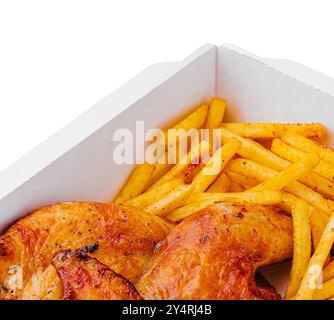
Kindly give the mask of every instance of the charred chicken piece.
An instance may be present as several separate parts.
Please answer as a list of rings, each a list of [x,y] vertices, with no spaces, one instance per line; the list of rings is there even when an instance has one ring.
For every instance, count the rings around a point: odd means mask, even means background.
[[[271,209],[260,206],[242,205],[227,203],[220,203],[201,211],[186,219],[173,229],[166,239],[159,243],[154,254],[144,274],[136,285],[137,290],[144,299],[230,299],[234,300],[247,299],[253,300],[262,299],[280,299],[279,295],[265,281],[256,281],[254,275],[258,267],[278,262],[291,257],[293,248],[292,223],[290,218]]]
[[[86,250],[77,250],[73,252],[69,250],[65,250],[58,253],[52,260],[52,265],[56,270],[61,280],[63,292],[61,299],[68,300],[141,300],[141,298],[131,282],[114,272],[96,259],[88,256]]]
[[[143,273],[144,268],[154,249],[156,243],[164,239],[172,227],[162,219],[131,207],[106,204],[83,202],[71,202],[45,207],[18,221],[0,238],[0,298],[7,299],[15,299],[20,298],[27,284],[36,286],[38,281],[52,284],[55,291],[44,289],[40,292],[52,298],[59,296],[59,284],[57,279],[53,277],[54,271],[49,267],[52,259],[57,252],[67,249],[73,250],[83,247],[88,244],[97,243],[99,247],[91,255],[118,274],[133,282]]]

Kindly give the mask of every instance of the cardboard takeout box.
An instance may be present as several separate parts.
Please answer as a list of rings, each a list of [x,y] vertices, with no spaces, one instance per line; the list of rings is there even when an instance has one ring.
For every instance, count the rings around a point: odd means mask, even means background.
[[[129,164],[120,166],[113,163],[113,149],[117,143],[113,141],[113,132],[120,128],[135,129],[136,120],[144,120],[146,128],[162,128],[172,121],[180,117],[201,103],[207,101],[213,96],[223,97],[228,100],[229,106],[225,121],[290,122],[321,122],[329,129],[328,142],[334,144],[334,93],[334,80],[308,68],[290,61],[260,58],[242,50],[228,45],[218,47],[211,45],[204,45],[184,60],[153,65],[145,70],[22,158],[0,174],[0,227],[1,231],[17,219],[37,208],[58,202],[78,200],[93,201],[110,201],[125,181],[132,168]],[[281,293],[284,289],[289,269],[287,263],[265,268],[265,274]]]

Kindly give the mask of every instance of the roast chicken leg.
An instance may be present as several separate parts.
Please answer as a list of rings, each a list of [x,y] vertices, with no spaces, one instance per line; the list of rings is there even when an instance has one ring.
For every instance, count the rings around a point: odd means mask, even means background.
[[[91,255],[113,271],[132,282],[136,281],[143,272],[146,264],[153,252],[155,245],[166,237],[171,228],[169,224],[160,218],[127,206],[118,207],[113,204],[105,204],[81,202],[71,202],[45,207],[18,221],[0,238],[0,298],[7,299],[27,298],[39,299],[58,298],[62,294],[58,275],[50,264],[53,257],[61,250],[73,250],[95,243],[98,247]]]
[[[254,277],[256,269],[261,266],[278,262],[291,257],[293,248],[292,230],[292,223],[290,218],[272,209],[256,206],[227,203],[220,203],[195,214],[177,225],[166,238],[158,244],[154,255],[150,261],[144,274],[136,285],[137,290],[144,299],[251,299],[279,299],[280,297],[272,288],[256,281]]]
[[[7,299],[203,299],[279,299],[280,297],[270,285],[256,273],[258,267],[278,262],[291,257],[293,246],[291,219],[275,210],[258,206],[219,203],[193,215],[174,227],[162,219],[130,207],[95,203],[76,202],[50,206],[39,210],[14,224],[0,239],[0,298]]]
[[[142,300],[132,283],[114,272],[94,258],[88,257],[88,252],[84,249],[80,249],[73,252],[69,250],[60,251],[52,260],[52,265],[56,270],[61,280],[63,293],[60,299],[67,300]]]

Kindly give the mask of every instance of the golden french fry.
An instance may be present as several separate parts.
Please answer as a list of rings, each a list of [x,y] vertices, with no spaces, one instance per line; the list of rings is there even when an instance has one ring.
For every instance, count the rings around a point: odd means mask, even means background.
[[[271,149],[274,153],[291,162],[296,162],[304,158],[307,153],[304,152],[293,147],[288,145],[281,140],[279,139],[274,139],[272,143],[272,145]],[[330,165],[326,162],[322,160],[320,160],[319,164],[314,168],[314,172],[328,179],[328,180],[333,181],[334,179],[334,170],[331,165]]]
[[[307,269],[310,258],[311,252],[311,239],[310,214],[309,205],[305,201],[301,200],[297,200],[294,204],[292,209],[293,229],[294,246],[293,253],[293,257],[292,266],[290,274],[290,280],[288,286],[286,290],[285,297],[288,299],[296,294],[305,273]]]
[[[283,134],[282,139],[285,143],[305,152],[316,152],[319,154],[320,158],[334,166],[334,151],[311,140],[300,135],[293,133],[288,132],[288,133]]]
[[[241,137],[223,128],[219,128],[220,132],[223,143],[226,143],[229,139],[234,138],[238,139],[241,143],[241,145],[237,152],[240,156],[257,162],[263,165],[276,170],[282,170],[286,168],[290,163],[276,155],[258,143],[250,139]]]
[[[238,192],[242,192],[245,191],[243,187],[238,183],[234,181],[231,181],[230,186],[230,192],[234,193]]]
[[[200,105],[197,109],[184,119],[177,123],[173,128],[177,130],[180,129],[190,130],[191,129],[197,129],[201,127],[204,123],[206,119],[208,110],[208,106],[205,104]]]
[[[261,183],[257,180],[257,179],[245,176],[238,173],[232,171],[227,168],[226,169],[226,173],[229,179],[234,182],[238,183],[240,185],[246,190],[250,189],[256,186]]]
[[[254,161],[247,159],[241,158],[237,158],[239,159],[234,159],[230,161],[228,168],[228,169],[241,175],[244,175],[253,178],[255,178],[262,182],[273,178],[280,172],[278,171],[273,169],[265,166]]]
[[[290,162],[280,157],[256,142],[246,138],[243,138],[223,128],[219,128],[222,140],[224,142],[233,137],[238,139],[242,144],[237,153],[241,156],[259,163],[267,167],[280,171],[286,169],[290,164]],[[301,182],[305,184],[311,188],[318,191],[327,196],[334,197],[334,191],[333,193],[334,184],[326,179],[312,172],[310,172],[302,178]]]
[[[292,194],[287,192],[281,191],[282,196],[282,200],[279,206],[282,209],[287,213],[291,215],[292,215],[292,209],[295,203],[301,199]],[[305,201],[308,205],[309,207],[310,215],[313,214],[316,216],[318,215],[321,216],[325,216],[328,220],[328,215],[321,211],[317,208],[310,204]]]
[[[316,191],[329,198],[334,199],[334,182],[330,181],[327,179],[323,177],[312,171],[313,172],[308,172],[300,181],[307,186]]]
[[[193,129],[198,129],[202,126],[206,119],[208,110],[208,106],[204,104],[199,107],[193,112],[188,116],[176,124],[172,129],[178,130],[182,129],[187,131]],[[165,143],[166,153],[163,157],[164,161],[162,161],[156,164],[156,167],[151,177],[146,186],[146,187],[150,187],[164,175],[170,170],[173,165],[167,163],[168,155],[168,149],[167,151],[168,143],[168,132],[166,132],[163,137],[160,138],[158,143]]]
[[[208,109],[207,117],[205,127],[211,129],[217,128],[221,126],[225,112],[227,104],[226,100],[218,98],[212,98]]]
[[[200,192],[204,192],[212,183],[223,169],[236,153],[241,143],[236,139],[231,139],[218,150],[215,153],[208,162],[192,181],[192,185],[194,186],[194,193]]]
[[[313,169],[319,162],[320,159],[317,153],[312,153],[307,155],[301,160],[291,165],[284,170],[276,174],[273,178],[266,181],[249,190],[249,191],[253,191],[274,190],[279,191],[285,187],[290,185],[293,182],[299,179],[305,175],[309,171]]]
[[[317,247],[320,240],[323,232],[327,224],[329,219],[327,215],[323,214],[316,209],[314,209],[313,211],[312,209],[310,216],[310,220],[312,235],[313,248],[315,249]],[[328,256],[324,265],[325,267],[330,261],[330,256]]]
[[[277,204],[281,202],[281,193],[277,191],[269,191],[265,191],[255,192],[247,192],[225,193],[194,193],[187,199],[186,204],[194,202],[198,202],[203,201],[210,200],[214,202],[233,202],[249,204],[268,205],[273,205]]]
[[[318,245],[313,255],[310,260],[308,267],[296,296],[296,300],[308,300],[312,299],[313,295],[318,283],[319,279],[321,275],[324,264],[329,254],[334,241],[334,211],[332,211],[330,216],[329,221],[322,235]]]
[[[324,282],[321,289],[317,289],[314,291],[312,299],[315,300],[325,300],[330,298],[334,296],[334,279],[331,279],[331,280]]]
[[[164,175],[150,187],[150,189],[175,179],[179,176],[182,171],[184,171],[187,166],[197,160],[199,161],[201,154],[209,150],[209,145],[207,142],[203,141],[199,143],[199,144],[192,148],[184,158],[180,160],[180,162],[176,164]]]
[[[334,295],[334,278],[329,280],[328,281],[323,279],[324,282],[323,282],[320,288],[315,289],[313,293],[312,300],[326,300],[333,297]],[[295,300],[297,296],[293,296],[295,297],[290,298],[290,300]]]
[[[187,131],[193,129],[199,129],[204,123],[206,119],[208,110],[208,106],[204,103],[188,116],[182,120],[173,127],[170,129],[174,129],[176,134],[178,130],[183,130]],[[159,139],[158,143],[164,144],[167,149],[169,141],[168,136],[168,130],[164,135],[164,136]]]
[[[320,240],[323,232],[328,222],[329,218],[329,217],[320,213],[315,210],[311,211],[310,219],[312,234],[312,236],[314,248],[316,248],[317,247]]]
[[[232,171],[252,177],[257,179],[261,181],[265,181],[273,178],[277,175],[278,171],[259,164],[251,160],[245,159],[235,159],[230,162],[229,167]],[[283,189],[293,194],[309,203],[315,207],[328,214],[331,210],[332,204],[329,200],[324,199],[320,194],[305,186],[297,181],[294,181]]]
[[[230,185],[231,183],[229,177],[223,172],[222,172],[219,177],[215,180],[207,190],[207,192],[228,192],[230,189]]]
[[[323,270],[322,277],[323,277],[323,281],[327,281],[334,278],[334,261],[330,262]]]
[[[279,205],[280,208],[291,215],[292,215],[292,209],[294,205],[295,202],[299,200],[299,198],[289,193],[281,191],[281,197],[282,199],[280,204]],[[313,206],[312,206],[308,203],[309,207],[310,205],[310,210],[312,210]]]
[[[161,216],[163,217],[178,207],[182,206],[190,195],[193,190],[193,185],[181,185],[176,187],[173,191],[167,194],[163,197],[145,207],[144,210],[152,214]]]
[[[292,214],[292,209],[294,205],[301,198],[299,198],[294,195],[287,192],[281,192],[282,196],[282,200],[279,206],[282,209],[287,213]],[[328,221],[328,215],[321,211],[320,210],[309,203],[307,203],[309,207],[310,215],[319,216],[321,217],[319,218],[325,217]],[[312,230],[312,223],[311,225],[311,232]]]
[[[222,127],[242,137],[260,139],[268,139],[280,137],[286,132],[294,132],[306,137],[321,137],[324,135],[325,129],[323,125],[319,123],[304,123],[300,124],[262,123],[223,123]]]
[[[130,176],[128,180],[118,195],[113,201],[117,204],[122,204],[127,201],[137,196],[143,192],[155,168],[154,164],[145,163],[145,164],[137,166],[134,170]]]
[[[181,185],[184,185],[184,181],[181,179],[175,179],[151,189],[144,193],[124,203],[128,205],[134,206],[139,208],[143,208],[156,201],[160,198],[171,192],[177,187]]]
[[[289,192],[306,201],[315,207],[322,211],[327,215],[329,215],[329,213],[333,207],[333,202],[330,200],[325,199],[322,195],[305,186],[297,181],[295,181],[285,188],[285,190]]]
[[[164,175],[173,167],[173,164],[161,163],[156,163],[155,168],[150,179],[150,180],[147,185],[147,188],[151,187],[155,182],[156,182]]]
[[[194,202],[183,206],[178,208],[166,216],[167,219],[173,222],[176,222],[184,219],[199,211],[204,209],[214,204],[214,201],[210,200],[206,200],[204,201]]]
[[[178,208],[169,214],[166,218],[174,222],[182,220],[197,212],[210,206],[217,202],[233,202],[249,204],[272,205],[280,203],[281,199],[281,193],[276,191],[262,191],[264,192],[244,193],[246,192],[234,193],[202,193],[192,194],[187,200],[185,205]]]

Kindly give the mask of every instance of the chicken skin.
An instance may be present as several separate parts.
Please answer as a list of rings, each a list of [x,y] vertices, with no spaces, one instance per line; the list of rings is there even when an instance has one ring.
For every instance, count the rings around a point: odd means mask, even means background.
[[[94,258],[89,257],[86,250],[82,249],[73,252],[66,250],[59,252],[52,260],[52,265],[57,271],[62,283],[63,293],[61,299],[66,300],[141,300],[141,298],[132,284],[127,280],[114,272]]]
[[[292,223],[290,218],[271,209],[260,206],[220,203],[201,211],[186,219],[174,228],[165,240],[161,241],[157,246],[154,255],[150,261],[145,272],[136,285],[137,290],[144,299],[210,299],[235,300],[246,299],[250,300],[265,299],[281,299],[268,284],[259,283],[254,276],[258,267],[278,262],[291,257],[293,249],[293,232]]]
[[[0,238],[0,298],[7,299],[18,299],[23,297],[28,298],[25,286],[35,287],[38,282],[41,291],[33,293],[32,298],[58,298],[62,293],[62,288],[54,270],[50,264],[55,254],[62,250],[74,250],[90,244],[97,244],[98,249],[91,253],[93,257],[119,275],[132,282],[136,281],[143,272],[148,260],[152,255],[155,245],[166,237],[172,226],[160,218],[127,206],[117,206],[113,204],[106,204],[82,202],[72,202],[45,207],[18,221]],[[43,297],[37,296],[44,293]]]
[[[281,261],[291,257],[293,248],[292,223],[290,218],[272,209],[259,206],[219,203],[193,215],[176,226],[170,224],[160,218],[128,206],[81,202],[71,202],[45,207],[18,221],[0,238],[0,298],[7,299],[157,299],[280,299],[279,295],[257,271],[259,267]]]

